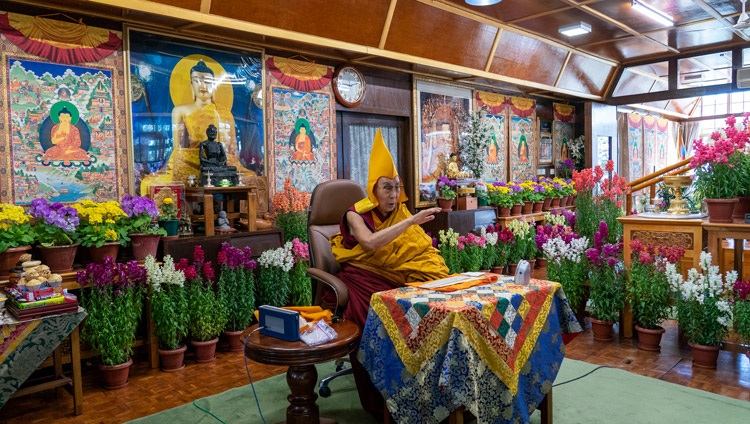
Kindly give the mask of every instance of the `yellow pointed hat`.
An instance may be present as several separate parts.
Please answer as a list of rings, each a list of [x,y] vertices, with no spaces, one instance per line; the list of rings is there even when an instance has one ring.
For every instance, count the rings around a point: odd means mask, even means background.
[[[355,208],[358,213],[363,213],[373,209],[378,206],[378,201],[375,195],[374,190],[379,178],[383,177],[394,179],[398,174],[394,161],[385,143],[380,129],[378,129],[374,138],[370,158],[368,174],[368,181],[366,189],[368,194],[367,198],[363,199],[355,204]],[[404,189],[400,193],[398,201],[403,202],[408,201]]]

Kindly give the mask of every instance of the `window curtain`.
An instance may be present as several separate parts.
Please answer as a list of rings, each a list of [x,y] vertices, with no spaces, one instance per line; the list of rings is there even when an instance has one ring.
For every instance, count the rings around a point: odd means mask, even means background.
[[[700,129],[700,122],[695,121],[693,122],[686,122],[682,123],[682,140],[679,140],[680,145],[684,146],[684,153],[679,153],[681,158],[684,154],[684,159],[691,157],[693,153],[693,142],[698,136]]]
[[[348,150],[350,161],[350,179],[357,182],[364,187],[367,185],[369,161],[372,145],[377,129],[380,128],[385,142],[393,158],[396,168],[400,170],[398,144],[398,127],[387,127],[360,125],[349,125],[349,137]]]

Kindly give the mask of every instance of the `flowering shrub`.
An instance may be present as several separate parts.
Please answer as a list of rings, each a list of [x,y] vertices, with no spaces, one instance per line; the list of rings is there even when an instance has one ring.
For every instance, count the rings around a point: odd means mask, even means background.
[[[495,244],[494,261],[492,266],[499,267],[503,267],[509,263],[510,252],[515,243],[515,237],[513,232],[509,229],[497,223],[487,227],[487,238],[492,234],[496,234],[497,240]]]
[[[457,197],[456,184],[457,186],[456,180],[449,178],[445,176],[441,176],[438,180],[437,185],[438,196],[447,200],[453,199]]]
[[[127,235],[126,230],[121,223],[122,219],[126,216],[124,212],[116,201],[99,202],[95,202],[88,200],[84,200],[71,206],[77,211],[80,221],[75,239],[85,247],[100,247],[108,242],[124,241]]]
[[[103,365],[117,365],[127,362],[132,355],[132,347],[135,340],[137,326],[142,313],[142,294],[146,279],[146,270],[138,265],[136,261],[131,261],[126,264],[114,262],[111,257],[106,257],[102,263],[89,263],[84,270],[77,273],[77,282],[86,290],[81,290],[82,306],[86,309],[88,316],[81,335],[92,348],[100,353]]]
[[[22,207],[10,204],[0,204],[0,252],[3,252],[10,248],[29,245],[33,243],[34,239],[31,233],[30,216],[26,214]]]
[[[488,192],[488,198],[489,204],[499,207],[505,207],[509,208],[514,205],[514,201],[511,195],[511,189],[501,182],[497,182],[492,184],[487,184]]]
[[[540,184],[531,180],[527,180],[520,184],[523,189],[523,193],[522,197],[524,201],[535,202],[539,202],[543,201],[546,196],[544,187]]]
[[[166,231],[156,225],[154,221],[159,217],[159,212],[154,201],[147,197],[139,196],[125,195],[120,202],[122,209],[127,216],[123,221],[127,234],[155,234],[166,235]]]
[[[188,335],[189,314],[187,297],[185,289],[185,275],[183,271],[176,269],[171,255],[164,256],[162,265],[157,264],[153,256],[148,255],[145,260],[145,266],[147,277],[147,283],[150,289],[148,295],[151,312],[151,317],[160,348],[166,350],[174,350],[182,346],[183,339]]]
[[[174,201],[171,197],[165,197],[159,207],[160,216],[159,217],[160,220],[173,220],[177,219],[177,213],[178,215],[177,207]]]
[[[497,265],[495,265],[497,261],[498,252],[496,247],[498,242],[499,235],[497,232],[491,231],[492,225],[488,227],[480,227],[480,236],[485,239],[485,245],[484,247],[482,264],[480,269],[488,270]]]
[[[508,229],[514,234],[514,241],[508,253],[508,263],[512,264],[517,263],[522,259],[525,259],[526,254],[531,250],[529,246],[530,244],[534,244],[534,236],[532,233],[532,225],[525,221],[517,220],[511,220],[506,225]]]
[[[647,329],[657,329],[661,322],[669,318],[671,306],[671,288],[665,272],[667,262],[678,266],[680,258],[684,255],[684,248],[650,244],[644,245],[638,240],[631,240],[632,251],[631,258],[631,264],[628,275],[627,293],[635,319],[640,327]]]
[[[187,281],[187,293],[189,313],[189,322],[188,327],[191,338],[196,341],[209,341],[219,336],[227,322],[226,310],[213,287],[213,283],[215,276],[211,261],[205,262],[205,253],[200,245],[195,245],[193,253],[193,264],[188,264],[187,258],[182,258],[175,268],[183,272]]]
[[[619,314],[624,306],[624,270],[622,262],[622,242],[613,244],[605,243],[608,236],[608,228],[606,222],[602,221],[599,224],[599,229],[594,236],[594,246],[586,250],[586,256],[591,266],[590,279],[590,297],[591,301],[590,310],[592,317],[605,322],[613,322],[619,320]]]
[[[748,121],[750,115],[746,115],[741,125],[736,125],[736,120],[734,116],[729,116],[726,120],[727,127],[713,133],[708,142],[704,142],[700,139],[694,141],[694,154],[690,164],[694,168],[697,179],[694,183],[698,194],[703,198],[718,198],[723,199],[736,197],[741,191],[745,194],[750,181],[750,157],[743,152],[750,136],[750,129],[748,129]]]
[[[255,308],[255,285],[254,270],[257,264],[252,258],[250,247],[240,248],[234,247],[227,243],[223,243],[220,250],[217,254],[217,261],[221,268],[218,284],[218,296],[226,311],[227,317],[226,329],[232,331],[241,331],[248,327],[252,319]]]
[[[290,301],[292,306],[308,306],[312,304],[312,287],[310,278],[307,274],[307,270],[310,258],[308,244],[300,241],[299,239],[295,239],[290,243],[286,243],[285,247],[289,248],[294,259],[294,265],[290,273]]]
[[[555,173],[556,176],[567,179],[571,178],[573,170],[575,170],[575,167],[573,163],[569,158],[564,161],[558,161]]]
[[[441,229],[438,234],[438,242],[437,247],[446,264],[449,269],[450,274],[462,272],[461,256],[459,250],[459,244],[458,240],[459,236],[451,227],[446,231]]]
[[[79,224],[79,218],[78,213],[74,208],[66,206],[59,202],[49,204],[45,198],[37,198],[32,201],[29,213],[36,220],[32,227],[32,232],[35,240],[45,247],[65,245],[73,244],[76,230]]]
[[[286,245],[291,242],[287,242],[284,246],[273,250],[267,250],[262,253],[258,260],[260,271],[258,286],[259,304],[281,307],[288,305],[291,289],[290,275],[289,274],[294,265],[294,256],[291,251]]]
[[[460,259],[462,272],[470,271],[473,272],[479,271],[482,267],[486,242],[486,238],[470,233],[465,236],[458,236],[458,248],[460,255]]]
[[[673,291],[678,293],[677,309],[680,328],[692,343],[710,346],[718,346],[724,338],[731,315],[730,294],[737,279],[737,271],[728,271],[723,281],[718,266],[711,265],[712,258],[709,253],[701,252],[699,261],[700,271],[695,268],[690,269],[686,280],[678,273],[675,264],[666,264],[666,274]]]
[[[588,246],[589,240],[574,233],[551,237],[543,244],[542,249],[547,260],[547,279],[561,283],[567,298],[573,309],[577,310],[583,307],[585,301],[584,296],[584,284],[589,271],[589,266],[584,253]]]
[[[750,282],[742,281],[737,281],[734,285],[733,292],[734,298],[733,317],[733,321],[735,333],[743,343],[750,343]]]
[[[604,170],[599,166],[582,170],[573,173],[574,185],[578,193],[576,208],[576,217],[575,230],[583,237],[593,240],[594,234],[598,229],[599,222],[605,221],[609,230],[606,242],[611,244],[619,242],[622,237],[622,224],[616,220],[622,215],[623,198],[630,190],[625,179],[614,173],[614,162],[610,160],[605,166],[608,176],[604,179]]]
[[[310,202],[310,194],[305,192],[300,192],[293,184],[290,178],[286,178],[284,185],[284,192],[274,194],[273,203],[274,209],[276,213],[276,225],[283,230],[285,243],[297,238],[305,243],[308,240],[307,227],[307,216],[306,211]]]

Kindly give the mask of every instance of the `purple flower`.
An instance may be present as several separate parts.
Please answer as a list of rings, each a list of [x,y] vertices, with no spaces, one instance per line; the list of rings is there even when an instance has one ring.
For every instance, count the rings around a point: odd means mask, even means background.
[[[146,197],[139,196],[125,195],[120,202],[123,210],[128,217],[131,217],[143,215],[147,215],[151,218],[158,218],[159,213],[154,201]]]

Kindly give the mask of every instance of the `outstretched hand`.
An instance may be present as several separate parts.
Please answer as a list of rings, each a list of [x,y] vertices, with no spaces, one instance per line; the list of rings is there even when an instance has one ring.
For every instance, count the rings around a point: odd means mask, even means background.
[[[430,221],[435,219],[434,214],[439,212],[442,210],[439,206],[426,209],[422,210],[413,216],[414,224],[419,225]]]

